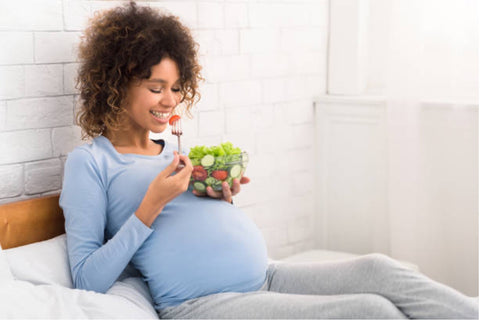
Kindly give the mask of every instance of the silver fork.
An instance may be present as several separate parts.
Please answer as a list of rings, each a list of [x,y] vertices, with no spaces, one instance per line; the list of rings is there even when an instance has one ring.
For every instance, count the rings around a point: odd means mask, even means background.
[[[179,119],[174,120],[172,126],[172,135],[176,135],[178,140],[178,153],[180,154],[182,153],[181,144],[181,135],[183,134],[182,129],[181,118],[177,118]]]

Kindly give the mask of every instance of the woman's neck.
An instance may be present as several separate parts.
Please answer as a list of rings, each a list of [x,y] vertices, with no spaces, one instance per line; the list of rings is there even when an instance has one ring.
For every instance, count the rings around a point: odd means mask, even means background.
[[[134,135],[133,133],[117,131],[118,132],[106,131],[103,134],[106,138],[110,140],[115,149],[120,153],[124,154],[129,153],[145,155],[155,155],[159,154],[162,150],[162,146],[151,141],[149,137],[149,133],[148,131],[142,135],[138,134]]]

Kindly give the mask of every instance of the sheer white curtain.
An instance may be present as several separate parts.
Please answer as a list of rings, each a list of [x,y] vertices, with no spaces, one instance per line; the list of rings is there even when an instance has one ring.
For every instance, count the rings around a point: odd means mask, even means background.
[[[385,92],[387,97],[389,174],[388,193],[391,256],[412,261],[420,265],[424,273],[442,282],[453,285],[470,295],[478,295],[478,39],[478,0],[392,0],[389,45],[387,61]]]

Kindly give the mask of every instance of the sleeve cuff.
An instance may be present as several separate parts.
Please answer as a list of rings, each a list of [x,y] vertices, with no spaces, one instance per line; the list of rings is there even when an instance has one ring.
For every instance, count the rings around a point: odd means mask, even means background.
[[[121,228],[127,231],[131,231],[130,235],[132,243],[140,246],[150,235],[153,231],[153,229],[147,226],[133,213],[129,219],[125,223]]]

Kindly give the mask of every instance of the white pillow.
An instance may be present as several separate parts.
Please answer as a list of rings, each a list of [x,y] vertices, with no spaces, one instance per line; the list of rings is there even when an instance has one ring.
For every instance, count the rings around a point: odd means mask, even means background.
[[[113,287],[122,287],[121,295],[111,294],[102,294],[90,291],[66,288],[58,285],[34,285],[29,282],[17,280],[0,287],[0,320],[25,319],[62,320],[80,319],[85,320],[98,319],[117,320],[115,319],[125,320],[130,319],[135,320],[158,319],[158,315],[151,304],[143,299],[139,300],[135,287],[120,282]]]
[[[66,235],[64,234],[45,241],[38,242],[23,246],[4,250],[5,255],[12,274],[15,279],[31,282],[36,285],[43,284],[57,284],[69,288],[73,288],[66,245]]]
[[[11,273],[11,271],[5,255],[4,250],[3,251],[0,244],[0,284],[4,284],[10,281],[13,281],[14,279]]]

